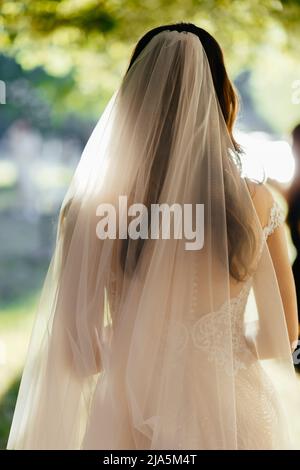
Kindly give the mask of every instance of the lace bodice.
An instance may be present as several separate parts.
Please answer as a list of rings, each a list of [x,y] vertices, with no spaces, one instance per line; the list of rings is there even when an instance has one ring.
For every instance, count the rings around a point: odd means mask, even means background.
[[[197,317],[197,286],[198,281],[197,276],[194,279],[194,287],[192,303],[189,315],[186,316],[184,322],[174,322],[172,332],[175,336],[176,340],[176,348],[178,353],[190,345],[206,356],[207,360],[213,362],[224,370],[229,374],[236,373],[241,369],[246,369],[255,359],[249,348],[248,344],[245,337],[244,326],[244,314],[252,283],[252,278],[245,282],[238,295],[234,297],[229,301],[224,302],[218,310],[207,314],[201,317]],[[273,205],[270,211],[269,220],[268,224],[262,229],[266,240],[284,221],[284,215],[279,205],[274,201]]]

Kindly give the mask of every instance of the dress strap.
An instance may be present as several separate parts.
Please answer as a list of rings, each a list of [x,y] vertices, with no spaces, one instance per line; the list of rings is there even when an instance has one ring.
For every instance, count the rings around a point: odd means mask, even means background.
[[[285,216],[283,211],[277,202],[274,200],[273,204],[270,210],[268,223],[263,229],[266,238],[272,234],[275,230],[275,229],[283,224],[285,220]]]

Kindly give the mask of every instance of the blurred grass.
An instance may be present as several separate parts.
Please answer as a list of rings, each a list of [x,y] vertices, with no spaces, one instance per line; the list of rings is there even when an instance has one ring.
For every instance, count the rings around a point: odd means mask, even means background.
[[[25,359],[34,317],[38,299],[38,292],[23,297],[12,303],[0,305],[0,449],[5,449],[18,391],[21,374]]]
[[[14,409],[17,398],[20,382],[21,377],[19,374],[11,384],[9,388],[1,399],[0,402],[0,449],[4,449],[6,448],[9,431],[13,416]]]
[[[0,294],[0,444],[0,448],[5,450],[19,387],[20,379],[25,360],[41,287],[48,268],[50,255],[52,251],[55,229],[55,215],[41,214],[37,217],[30,213],[26,215],[22,213],[22,205],[18,198],[17,186],[13,185],[5,187],[0,187]]]

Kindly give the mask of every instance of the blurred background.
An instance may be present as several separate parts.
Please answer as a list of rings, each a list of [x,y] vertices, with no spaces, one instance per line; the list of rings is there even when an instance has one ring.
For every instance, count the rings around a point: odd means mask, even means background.
[[[206,29],[215,36],[223,48],[228,70],[241,98],[241,107],[235,136],[245,149],[245,172],[254,178],[264,175],[285,189],[292,180],[295,164],[291,148],[290,132],[300,121],[300,0],[146,0],[43,0],[28,0],[18,1],[1,0],[0,5],[0,448],[5,448],[20,378],[40,290],[47,270],[54,243],[57,217],[62,199],[86,141],[94,125],[112,94],[118,86],[127,67],[132,49],[138,38],[150,28],[169,22],[190,21]],[[275,196],[286,210],[284,198],[278,192]],[[290,241],[291,262],[296,254]]]

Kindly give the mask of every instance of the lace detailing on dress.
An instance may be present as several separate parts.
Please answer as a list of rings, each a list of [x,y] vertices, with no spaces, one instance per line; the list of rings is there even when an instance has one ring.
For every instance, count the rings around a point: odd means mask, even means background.
[[[272,234],[275,230],[278,227],[283,224],[285,220],[285,216],[281,208],[278,203],[274,201],[270,211],[269,220],[267,226],[264,227],[263,230],[265,237],[266,238]]]
[[[197,306],[197,284],[199,280],[197,275],[198,269],[195,262],[195,276],[193,281],[193,285],[190,309],[181,321],[171,321],[169,328],[170,339],[173,345],[175,362],[186,348],[191,348],[191,354],[201,354],[200,360],[207,360],[223,370],[229,375],[235,374],[241,369],[245,369],[249,364],[253,362],[254,358],[248,347],[244,334],[244,312],[249,293],[251,286],[251,279],[245,282],[238,295],[229,301],[226,301],[215,311],[199,317]]]
[[[207,359],[223,369],[228,375],[234,374],[240,369],[245,369],[249,361],[253,362],[253,356],[247,346],[245,339],[243,318],[245,305],[247,300],[250,288],[250,281],[244,284],[238,296],[225,303],[215,312],[206,315],[199,319],[193,326],[191,333],[195,347],[206,353]]]

